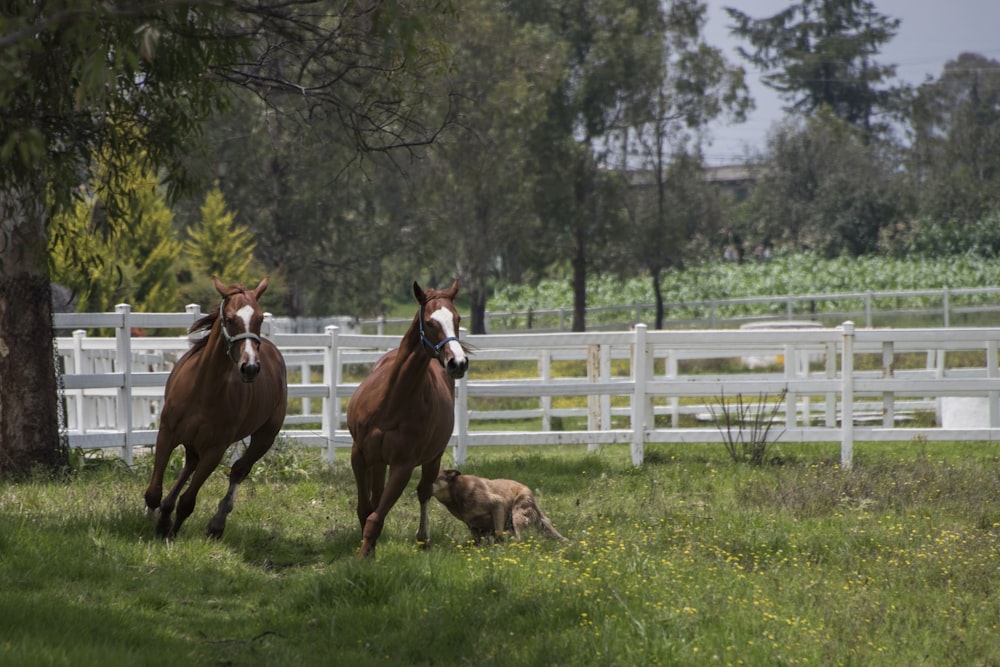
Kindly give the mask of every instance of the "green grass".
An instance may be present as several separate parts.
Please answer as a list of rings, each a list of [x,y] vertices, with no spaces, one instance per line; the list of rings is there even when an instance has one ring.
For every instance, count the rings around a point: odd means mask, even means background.
[[[141,458],[133,471],[114,465],[89,465],[68,483],[40,479],[0,485],[0,664],[37,665],[376,665],[730,665],[980,665],[1000,663],[1000,604],[996,574],[1000,565],[1000,458],[995,447],[981,443],[857,444],[853,470],[839,469],[836,446],[778,444],[782,464],[755,468],[731,463],[722,445],[647,446],[645,465],[633,469],[625,446],[588,454],[583,447],[472,450],[466,472],[519,479],[535,489],[539,502],[569,543],[553,543],[533,536],[520,543],[471,547],[465,527],[432,502],[432,547],[424,551],[414,544],[417,509],[412,485],[390,516],[374,563],[354,559],[361,538],[353,509],[355,485],[343,455],[331,468],[281,448],[265,459],[242,489],[222,541],[208,541],[201,534],[226,486],[222,472],[213,475],[179,538],[169,544],[156,539],[141,507],[149,463]]]

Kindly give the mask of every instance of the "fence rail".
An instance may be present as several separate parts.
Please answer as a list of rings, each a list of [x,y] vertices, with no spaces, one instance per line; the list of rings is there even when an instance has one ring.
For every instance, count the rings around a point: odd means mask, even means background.
[[[780,421],[768,435],[783,442],[840,442],[842,465],[850,466],[856,441],[963,440],[1000,441],[1000,375],[997,358],[1000,330],[989,328],[856,329],[850,321],[836,327],[717,330],[651,331],[641,324],[629,332],[460,334],[473,349],[471,373],[457,384],[456,427],[450,443],[456,464],[464,463],[470,447],[505,445],[629,445],[634,464],[642,464],[646,443],[712,443],[749,435],[750,424],[721,430],[709,412],[724,399],[771,400],[784,395]],[[131,332],[158,328],[185,329],[201,314],[197,305],[175,314],[133,313],[128,305],[119,305],[115,313],[57,314],[55,328],[74,332],[57,338],[70,447],[116,449],[131,464],[135,450],[154,445],[159,406],[170,367],[189,345],[188,336],[136,336]],[[398,345],[399,335],[351,334],[329,325],[323,333],[275,333],[267,316],[263,332],[279,346],[288,362],[290,408],[282,435],[305,446],[322,448],[328,460],[352,443],[344,422],[346,404],[368,367],[386,350]],[[531,377],[504,380],[504,369],[516,367]],[[949,419],[950,405],[972,409],[969,416]],[[115,337],[88,336],[83,329],[115,329]],[[921,361],[901,369],[900,360],[914,355]],[[916,425],[913,417],[931,415],[930,425]]]

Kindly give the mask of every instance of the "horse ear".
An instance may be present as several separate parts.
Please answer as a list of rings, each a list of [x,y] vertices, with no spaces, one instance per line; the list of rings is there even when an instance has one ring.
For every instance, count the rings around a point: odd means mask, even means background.
[[[213,279],[215,287],[220,294],[225,297],[228,290],[227,286],[222,283],[216,276],[213,276]]]
[[[444,291],[444,295],[450,300],[454,300],[455,296],[457,295],[459,286],[459,282],[458,278],[456,278],[450,288]]]
[[[422,305],[426,303],[426,296],[424,291],[415,280],[413,283],[413,293],[418,303]]]
[[[258,301],[265,291],[269,283],[269,276],[265,276],[253,291]]]

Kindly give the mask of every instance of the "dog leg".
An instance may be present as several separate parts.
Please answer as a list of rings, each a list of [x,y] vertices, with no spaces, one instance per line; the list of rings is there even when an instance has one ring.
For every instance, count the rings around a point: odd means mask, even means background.
[[[500,542],[504,541],[505,533],[506,511],[503,503],[499,501],[492,506],[493,526],[493,537],[496,542]]]

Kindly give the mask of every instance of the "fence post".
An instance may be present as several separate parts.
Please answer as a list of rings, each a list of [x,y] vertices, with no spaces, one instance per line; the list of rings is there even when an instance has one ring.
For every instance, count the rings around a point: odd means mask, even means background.
[[[948,328],[950,325],[950,307],[949,288],[944,288],[942,294],[943,323],[944,328]]]
[[[191,317],[191,321],[188,328],[202,316],[200,304],[189,304],[185,306],[185,310]]]
[[[83,346],[83,342],[86,337],[86,330],[78,329],[72,332],[73,338],[73,373],[80,374],[84,373]],[[85,401],[84,390],[74,390],[73,394],[75,402],[74,408],[76,421],[76,428],[82,433],[87,433],[87,427],[84,402]]]
[[[988,392],[988,411],[989,423],[991,428],[996,428],[1000,427],[1000,392],[994,391]],[[987,377],[992,378],[998,377],[998,346],[996,341],[989,341],[987,344]]]
[[[665,361],[665,377],[668,379],[676,379],[678,376],[678,366],[677,351],[672,348],[667,351],[667,355]],[[671,424],[672,428],[679,428],[680,424],[680,400],[678,396],[674,395],[669,398],[671,418]]]
[[[587,379],[590,384],[601,382],[600,371],[600,360],[601,346],[597,344],[587,344],[586,361]],[[596,431],[601,429],[601,395],[595,394],[587,395],[588,412],[587,427],[589,431]],[[588,451],[595,451],[599,448],[593,444],[588,445]]]
[[[338,387],[341,382],[342,372],[339,358],[338,339],[339,328],[335,325],[325,326],[325,331],[329,339],[324,351],[324,359],[323,382],[327,389],[327,397],[323,399],[322,406],[323,413],[321,423],[322,434],[326,441],[326,449],[324,457],[328,463],[333,463],[335,455],[335,436],[341,420],[341,406],[338,394]]]
[[[852,468],[853,452],[853,405],[854,401],[853,390],[853,379],[854,365],[853,354],[855,336],[854,323],[846,320],[842,325],[842,361],[841,365],[842,381],[842,395],[841,400],[842,406],[841,429],[841,466],[845,469]]]
[[[783,351],[783,357],[784,375],[786,382],[786,386],[798,376],[798,358],[795,347],[790,344],[785,344]],[[785,402],[786,426],[790,428],[794,426],[798,425],[798,395],[793,391],[786,391]],[[804,425],[809,426],[808,418]]]
[[[825,377],[828,379],[836,379],[836,367],[837,345],[833,342],[829,342],[825,344]],[[827,392],[826,397],[825,426],[835,428],[836,422],[837,401],[835,392]]]
[[[549,384],[551,377],[551,351],[545,347],[541,352],[538,363],[538,370],[541,381],[545,385]],[[542,412],[542,431],[549,431],[552,429],[551,422],[551,405],[552,401],[551,396],[546,395],[539,398]]]
[[[466,460],[468,441],[468,407],[467,392],[468,372],[457,382],[455,404],[457,436],[453,455],[455,466],[463,466]],[[464,340],[468,332],[466,328],[460,326],[459,335],[460,340]]]
[[[600,381],[606,384],[611,381],[611,345],[602,345],[600,353]],[[607,393],[600,395],[601,401],[601,430],[609,430],[612,428],[611,395]]]
[[[885,341],[882,345],[882,376],[885,380],[894,378],[894,343],[891,341]],[[895,392],[884,392],[883,397],[882,424],[883,428],[893,428],[895,421]]]
[[[646,336],[647,328],[645,324],[639,324],[635,326],[633,349],[632,370],[634,386],[632,398],[631,417],[632,438],[631,443],[631,458],[634,466],[642,465],[644,458],[644,442],[647,425],[648,403],[646,387],[647,381],[647,358],[649,354],[646,343]]]
[[[116,330],[116,341],[117,371],[122,372],[122,383],[117,390],[118,425],[123,431],[124,440],[123,447],[123,457],[128,466],[133,465],[133,434],[131,397],[132,393],[132,376],[131,331],[130,320],[131,306],[127,304],[118,304],[115,308],[116,312],[122,316],[121,324]]]

